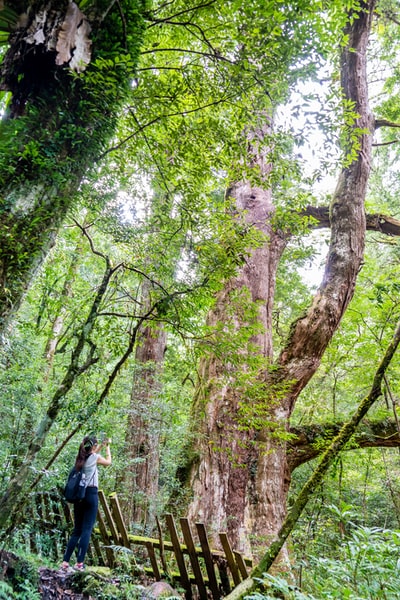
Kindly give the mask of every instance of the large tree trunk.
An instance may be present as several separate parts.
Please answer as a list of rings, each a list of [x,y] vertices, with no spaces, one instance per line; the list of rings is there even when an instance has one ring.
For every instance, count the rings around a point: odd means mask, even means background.
[[[190,518],[205,522],[214,532],[227,531],[235,547],[250,554],[251,550],[250,537],[256,526],[261,497],[269,506],[268,527],[264,535],[274,532],[283,519],[287,485],[281,482],[286,479],[286,463],[285,448],[271,441],[274,451],[270,452],[266,445],[257,444],[255,429],[247,425],[243,395],[250,393],[250,388],[242,389],[238,383],[237,369],[247,369],[254,353],[262,360],[255,366],[260,378],[272,359],[272,311],[277,267],[286,243],[285,235],[273,230],[269,223],[274,210],[269,189],[254,188],[245,180],[234,185],[228,193],[234,198],[238,214],[263,234],[265,242],[252,251],[237,277],[229,280],[217,297],[215,306],[208,316],[208,325],[215,328],[224,323],[224,337],[242,336],[246,327],[256,327],[258,332],[239,341],[233,352],[241,354],[240,365],[222,363],[218,354],[211,354],[202,360],[200,368],[200,385],[197,391],[193,411],[196,431],[193,455],[200,458],[193,462],[190,474],[190,485],[193,491],[193,498],[189,512]],[[265,179],[271,168],[258,146],[266,141],[270,129],[268,119],[255,133],[249,143],[251,154],[251,166],[259,169]],[[255,478],[261,452],[267,454],[271,483],[267,491],[263,489],[263,482]],[[275,423],[281,410],[277,407],[279,413],[271,417]],[[246,306],[254,308],[254,312],[248,313]],[[218,538],[214,536],[213,543],[218,544]],[[250,418],[257,418],[255,412]],[[217,344],[225,342],[217,339]]]
[[[4,329],[10,317],[17,309],[35,271],[53,242],[59,226],[71,206],[83,174],[98,158],[115,127],[118,110],[129,92],[133,68],[122,64],[109,75],[105,73],[100,60],[129,56],[129,63],[137,58],[142,30],[142,0],[124,0],[118,3],[100,0],[84,15],[74,2],[66,0],[29,0],[17,2],[6,0],[4,5],[19,13],[9,40],[10,45],[0,70],[0,89],[10,91],[12,96],[8,113],[0,125],[0,330]]]
[[[234,383],[238,376],[233,367],[229,375],[215,354],[204,359],[201,367],[202,383],[197,394],[194,412],[199,422],[190,475],[194,498],[190,508],[191,516],[206,521],[209,527],[228,530],[236,548],[246,551],[251,547],[256,555],[266,542],[276,536],[286,512],[286,498],[290,480],[285,443],[278,432],[286,429],[297,397],[318,368],[320,360],[352,297],[363,255],[366,224],[364,210],[364,204],[371,160],[371,136],[368,132],[359,137],[360,146],[352,163],[342,169],[331,207],[331,241],[323,282],[305,316],[294,323],[288,340],[273,369],[265,368],[263,378],[264,388],[260,388],[260,373],[252,380],[257,392],[243,399]],[[285,240],[265,222],[273,211],[270,193],[243,184],[235,186],[233,193],[239,208],[247,210],[247,219],[269,233],[269,238],[262,248],[255,249],[238,277],[228,282],[216,301],[216,307],[209,317],[210,324],[223,324],[227,329],[232,312],[232,298],[237,290],[248,289],[251,299],[259,302],[258,320],[263,330],[254,340],[259,353],[271,358],[271,314],[274,294],[276,269]],[[348,44],[342,53],[342,86],[345,97],[354,101],[357,117],[353,127],[373,133],[373,119],[368,107],[366,76],[366,50],[374,3],[362,3],[364,10],[347,26]],[[238,310],[233,316],[237,330],[245,325]],[[249,414],[246,429],[243,415]],[[258,424],[264,419],[265,426],[253,427]]]

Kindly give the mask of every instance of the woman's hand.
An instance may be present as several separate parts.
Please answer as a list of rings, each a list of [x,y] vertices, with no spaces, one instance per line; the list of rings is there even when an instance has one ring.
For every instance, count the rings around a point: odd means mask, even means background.
[[[101,446],[105,446],[106,452],[106,457],[104,458],[103,456],[99,455],[97,459],[97,464],[99,464],[105,466],[111,465],[112,460],[111,457],[111,449],[110,451],[111,438],[108,438],[102,442]]]

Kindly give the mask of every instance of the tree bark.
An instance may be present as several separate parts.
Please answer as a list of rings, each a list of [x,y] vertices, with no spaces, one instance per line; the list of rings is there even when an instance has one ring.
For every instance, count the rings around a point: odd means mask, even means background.
[[[59,226],[73,202],[82,176],[100,154],[114,130],[119,109],[129,92],[132,73],[129,68],[115,69],[106,86],[101,65],[101,59],[130,54],[130,61],[136,61],[143,28],[141,0],[123,0],[117,3],[100,0],[88,14],[81,13],[75,3],[64,0],[27,0],[16,4],[6,0],[4,5],[19,11],[18,21],[9,39],[9,47],[0,70],[0,88],[12,92],[9,112],[0,124],[0,332],[4,330],[12,315],[16,312],[36,270],[54,241]],[[82,71],[79,76],[72,76],[71,71]],[[123,39],[128,45],[125,49],[121,46]],[[124,21],[121,17],[120,10],[124,11]]]
[[[159,463],[161,419],[159,397],[161,390],[161,375],[166,347],[166,333],[161,324],[152,326],[146,325],[140,329],[135,355],[135,373],[132,386],[131,401],[126,439],[126,443],[128,463],[123,484],[125,512],[130,523],[140,524],[143,530],[154,526],[159,485]],[[142,285],[142,304],[150,307],[149,283],[146,279]]]
[[[215,306],[208,316],[208,326],[216,329],[223,324],[222,342],[216,338],[216,344],[238,337],[233,353],[241,355],[240,365],[232,363],[224,364],[218,354],[209,353],[200,363],[200,384],[197,390],[193,408],[194,440],[191,455],[195,457],[191,466],[189,479],[193,497],[189,510],[189,519],[205,522],[214,533],[213,542],[216,546],[220,542],[215,534],[219,531],[227,531],[234,546],[247,554],[251,553],[250,538],[256,526],[261,497],[268,506],[268,521],[262,535],[272,534],[282,521],[287,489],[284,475],[286,468],[285,450],[277,448],[273,441],[270,447],[255,444],[255,432],[250,426],[243,426],[244,397],[249,390],[240,389],[236,376],[238,368],[246,370],[253,354],[262,359],[257,369],[260,374],[272,359],[272,310],[277,266],[286,244],[285,236],[271,227],[269,221],[274,211],[270,190],[252,186],[247,180],[236,182],[228,192],[234,200],[237,214],[262,234],[263,242],[253,249],[236,277],[231,279],[217,296]],[[266,178],[272,168],[267,159],[267,151],[261,151],[270,131],[269,119],[264,116],[264,121],[249,139],[250,167],[257,169],[262,178]],[[260,453],[266,453],[271,484],[266,496],[260,488],[264,484],[254,476]],[[240,340],[247,327],[251,334],[245,335],[242,346]],[[252,327],[258,331],[252,334]],[[278,415],[270,418],[276,420]]]

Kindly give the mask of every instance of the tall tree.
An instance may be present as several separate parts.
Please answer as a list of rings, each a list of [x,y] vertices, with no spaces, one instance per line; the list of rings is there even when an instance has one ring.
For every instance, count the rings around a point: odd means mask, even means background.
[[[83,174],[98,159],[114,130],[120,108],[130,91],[142,39],[144,5],[141,0],[72,2],[68,0],[20,0],[16,2],[7,0],[0,6],[0,21],[9,27],[8,49],[3,59],[0,74],[0,88],[10,93],[7,109],[0,127],[0,329],[4,329],[10,314],[17,310],[36,269],[54,240],[59,226],[72,204]]]
[[[161,324],[144,324],[139,334],[135,354],[135,363],[127,430],[126,437],[126,453],[128,460],[128,466],[123,480],[125,513],[128,521],[138,524],[145,528],[154,526],[156,501],[158,493],[159,478],[161,414],[157,408],[160,404],[161,381],[160,380],[166,346],[166,333]],[[150,305],[149,283],[146,279],[142,285],[141,303],[149,309]]]
[[[246,370],[246,362],[224,365],[216,354],[202,359],[201,379],[194,408],[198,436],[192,450],[193,460],[190,473],[190,485],[194,491],[194,499],[191,505],[191,516],[212,522],[215,529],[227,528],[237,548],[256,551],[277,534],[286,511],[286,500],[290,479],[284,435],[297,398],[317,369],[324,351],[336,330],[352,297],[363,256],[366,226],[364,205],[370,168],[374,121],[368,103],[366,58],[368,41],[375,5],[372,1],[361,3],[359,11],[352,10],[344,33],[346,42],[341,54],[341,85],[345,104],[352,109],[344,151],[349,158],[344,161],[330,207],[331,240],[323,281],[306,314],[293,323],[288,339],[275,360],[272,353],[272,313],[277,264],[285,244],[285,234],[270,223],[273,212],[271,193],[264,188],[252,185],[246,176],[235,184],[229,193],[234,197],[238,211],[245,210],[247,221],[264,230],[268,237],[259,248],[253,249],[237,277],[227,282],[208,318],[211,324],[241,332],[251,324],[244,308],[246,297],[256,308],[255,320],[260,332],[248,338],[248,346],[240,348],[249,365],[254,351],[266,360],[253,373],[250,385],[241,389],[238,369]],[[264,140],[266,132],[259,127],[253,132],[247,169],[256,167],[265,176],[265,160],[256,143]],[[235,311],[232,300],[234,296],[243,298]]]

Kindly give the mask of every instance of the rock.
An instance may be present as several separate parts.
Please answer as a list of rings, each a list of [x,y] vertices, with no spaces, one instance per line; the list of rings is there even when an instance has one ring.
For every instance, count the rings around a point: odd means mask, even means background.
[[[149,599],[160,598],[165,598],[173,596],[175,597],[179,597],[178,593],[170,584],[165,581],[157,581],[150,585],[145,592],[145,597]]]

